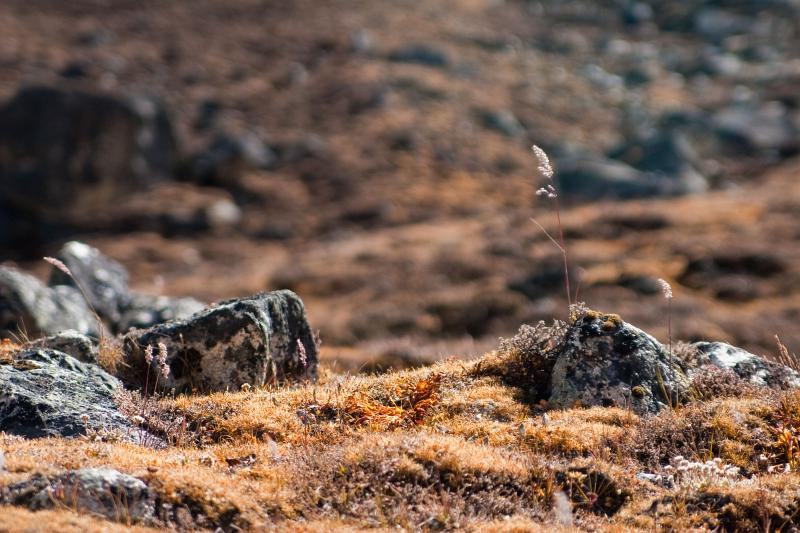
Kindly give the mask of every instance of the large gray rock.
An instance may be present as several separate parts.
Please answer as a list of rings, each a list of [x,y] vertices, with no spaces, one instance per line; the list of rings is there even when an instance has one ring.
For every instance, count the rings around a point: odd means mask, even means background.
[[[296,294],[286,290],[259,294],[251,297],[223,302],[187,318],[128,333],[124,340],[127,367],[123,372],[123,379],[132,385],[143,386],[146,381],[148,369],[144,359],[144,347],[164,342],[168,353],[169,376],[159,378],[159,386],[165,389],[213,391],[239,390],[242,385],[260,386],[274,382],[280,383],[292,380],[315,379],[317,367],[317,349],[302,302]],[[149,383],[153,384],[159,369],[155,360],[152,365]],[[305,361],[301,360],[298,340],[305,348]]]
[[[649,414],[656,413],[670,404],[669,397],[684,399],[690,383],[684,363],[675,357],[671,368],[669,354],[659,342],[646,333],[624,322],[617,316],[589,311],[575,322],[568,330],[563,349],[558,356],[552,371],[550,404],[557,407],[584,406],[609,406],[630,407],[639,414]]]
[[[132,328],[146,328],[169,321],[185,319],[204,309],[206,305],[198,300],[188,297],[153,296],[144,294],[133,293],[128,306],[124,311],[117,326],[117,331],[126,332]]]
[[[102,254],[99,250],[81,242],[72,241],[67,243],[62,247],[57,256],[68,268],[72,274],[71,277],[54,266],[49,282],[51,286],[60,285],[77,286],[76,281],[85,292],[87,298],[99,315],[108,323],[115,324],[119,322],[124,311],[130,304],[131,296],[128,284],[128,273],[122,265]]]
[[[121,385],[119,381],[95,365],[83,363],[66,354],[52,350],[31,350],[18,355],[13,361],[0,364],[0,431],[27,437],[72,437],[94,432],[104,431],[134,440],[137,432],[125,416],[119,412],[114,400],[115,392]]]
[[[65,330],[75,330],[81,333],[95,336],[99,334],[97,321],[78,290],[73,287],[61,285],[48,287],[32,276],[10,267],[0,267],[0,336],[7,338],[22,334],[34,338],[41,335],[52,335]]]
[[[72,223],[91,222],[97,207],[114,205],[127,195],[156,181],[170,178],[174,164],[176,143],[170,121],[164,109],[152,99],[95,92],[66,86],[22,88],[0,111],[0,194],[3,204],[30,218],[42,221]]]
[[[156,496],[142,480],[107,467],[100,468],[84,468],[50,477],[37,474],[28,479],[0,489],[0,502],[11,505],[24,506],[32,510],[59,508],[69,508],[81,513],[88,513],[104,517],[121,523],[151,523],[155,521],[156,511]]]
[[[98,345],[93,339],[74,330],[67,330],[38,340],[33,344],[39,347],[45,349],[53,350],[64,353],[82,362],[86,363],[97,364]]]
[[[697,342],[690,345],[695,351],[692,363],[694,368],[689,373],[693,375],[700,371],[704,365],[712,365],[724,370],[731,371],[740,378],[756,385],[774,387],[783,389],[800,386],[800,374],[794,370],[781,364],[768,360],[737,347],[721,342]]]

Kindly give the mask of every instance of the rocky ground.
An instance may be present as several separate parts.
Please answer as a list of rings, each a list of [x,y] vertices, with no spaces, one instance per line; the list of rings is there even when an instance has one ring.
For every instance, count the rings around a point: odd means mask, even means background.
[[[0,5],[0,255],[0,316],[10,373],[60,367],[68,383],[97,382],[98,420],[115,420],[114,380],[145,390],[142,346],[167,338],[171,386],[199,394],[158,400],[167,420],[144,432],[168,448],[155,452],[124,444],[58,438],[28,441],[4,436],[9,485],[42,474],[37,486],[81,485],[80,468],[111,467],[135,478],[124,482],[145,499],[144,526],[248,528],[275,521],[285,528],[369,527],[527,529],[554,522],[552,494],[564,489],[574,526],[593,529],[707,526],[758,530],[796,527],[796,512],[787,501],[797,483],[795,474],[776,472],[793,454],[795,405],[788,380],[756,383],[773,392],[729,399],[730,382],[697,399],[689,360],[681,409],[631,410],[633,381],[603,397],[620,409],[547,411],[554,428],[540,418],[552,391],[531,392],[501,376],[470,371],[524,324],[568,318],[558,251],[530,218],[555,231],[549,203],[535,194],[542,183],[529,145],[542,145],[556,166],[573,282],[591,308],[612,311],[667,343],[667,315],[658,277],[672,284],[672,337],[688,343],[720,340],[775,360],[778,334],[790,353],[800,351],[800,228],[800,96],[800,7],[794,2],[488,0],[365,2],[354,0],[131,2],[8,0]],[[221,324],[214,354],[257,355],[239,376],[225,363],[193,374],[178,362],[199,351],[184,339],[189,330],[203,343],[209,323]],[[275,333],[277,360],[264,358],[268,317],[295,299],[247,299],[256,293],[283,289],[299,294],[308,316]],[[599,510],[577,496],[598,469],[616,486],[635,487],[620,508]],[[741,471],[696,483],[664,482],[680,454],[691,464],[716,459]],[[319,349],[319,386],[208,396],[206,392],[313,378]],[[104,348],[78,337],[25,344],[67,328],[108,341]],[[59,511],[46,511],[79,528],[107,528],[107,522]],[[40,259],[56,255],[87,287],[92,310],[71,278]],[[685,438],[655,453],[637,447],[666,437],[676,423]],[[86,242],[114,260],[80,271]],[[360,373],[415,367],[450,358],[443,366],[376,377],[352,377]],[[365,415],[364,404],[385,418],[389,406],[413,413],[400,424]],[[412,388],[436,388],[435,400],[415,411]],[[77,434],[101,430],[85,424],[78,409],[66,421]],[[311,470],[327,480],[314,487],[293,481]],[[29,510],[3,508],[19,527],[30,520]],[[191,421],[178,439],[166,429],[178,419]],[[21,380],[35,399],[41,377]],[[240,414],[253,411],[266,417],[255,427]],[[383,463],[369,452],[378,445],[391,451]],[[308,405],[331,408],[310,422]],[[298,338],[313,365],[299,365]],[[94,484],[118,474],[89,472]],[[575,405],[569,383],[556,387]],[[250,490],[275,496],[248,500]],[[537,377],[549,385],[552,367]],[[373,482],[389,492],[365,490]]]

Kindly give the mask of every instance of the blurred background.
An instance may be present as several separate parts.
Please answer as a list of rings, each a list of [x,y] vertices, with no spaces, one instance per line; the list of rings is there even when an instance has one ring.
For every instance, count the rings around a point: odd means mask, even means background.
[[[800,351],[800,6],[799,0],[446,0],[376,2],[356,0],[2,0],[0,16],[0,260],[44,277],[48,267],[40,260],[72,238],[88,242],[127,267],[134,289],[155,295],[191,296],[207,302],[269,289],[290,288],[304,299],[313,326],[321,331],[324,358],[345,369],[401,367],[450,356],[469,357],[491,349],[523,323],[566,316],[559,252],[529,218],[555,229],[550,205],[534,193],[543,184],[529,146],[540,144],[553,160],[565,207],[563,215],[574,283],[580,278],[580,299],[666,339],[666,303],[655,280],[665,277],[675,288],[673,334],[683,340],[725,340],[761,354],[775,354],[775,333],[795,352]]]

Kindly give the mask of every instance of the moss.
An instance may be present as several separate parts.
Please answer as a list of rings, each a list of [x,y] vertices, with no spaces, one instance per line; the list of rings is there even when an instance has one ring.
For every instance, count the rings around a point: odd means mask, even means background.
[[[638,398],[641,398],[647,395],[647,389],[641,385],[637,385],[637,386],[632,387],[631,391],[632,395]]]
[[[624,322],[619,315],[615,314],[604,313],[592,310],[589,310],[584,313],[584,318],[593,321],[600,322],[603,331],[610,332],[615,330],[623,326]]]

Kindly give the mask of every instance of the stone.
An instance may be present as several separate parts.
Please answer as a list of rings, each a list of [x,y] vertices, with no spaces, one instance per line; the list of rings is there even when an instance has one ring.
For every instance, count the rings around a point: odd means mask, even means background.
[[[650,22],[653,17],[653,10],[651,6],[645,2],[639,2],[633,1],[624,5],[621,11],[622,20],[627,25],[634,26]]]
[[[654,197],[671,196],[693,192],[698,187],[691,182],[687,183],[678,178],[658,173],[639,170],[623,162],[589,154],[576,155],[556,158],[557,178],[560,192],[567,198],[584,200],[607,199],[632,199]]]
[[[198,183],[225,186],[234,186],[238,185],[243,175],[248,171],[269,168],[277,163],[277,155],[259,137],[251,133],[246,133],[238,135],[225,135],[217,137],[209,147],[194,156],[189,164],[192,180]]]
[[[37,346],[45,349],[53,350],[67,354],[84,363],[97,364],[97,358],[98,346],[91,338],[74,330],[67,330],[41,339],[35,342]]]
[[[233,200],[232,195],[224,189],[213,187],[205,187],[190,183],[163,183],[136,194],[127,199],[124,205],[120,205],[113,214],[113,218],[103,221],[103,230],[125,233],[134,232],[156,232],[166,237],[224,232],[241,221],[242,211]]]
[[[713,42],[720,42],[727,37],[739,34],[744,34],[752,31],[754,22],[751,17],[740,15],[724,9],[709,7],[700,10],[695,14],[693,22],[695,31],[700,35]]]
[[[526,132],[525,128],[510,110],[484,110],[478,112],[477,115],[483,126],[488,129],[495,131],[507,137],[512,138],[524,136]]]
[[[787,108],[779,102],[770,102],[762,105],[742,104],[733,105],[719,111],[713,115],[712,120],[715,132],[728,153],[736,155],[753,155],[762,152],[792,153],[800,150],[800,128],[793,121]]]
[[[450,62],[446,54],[441,50],[432,46],[423,44],[412,44],[393,51],[388,56],[388,60],[396,62],[418,64],[431,67],[440,68],[444,68],[448,66]]]
[[[176,143],[170,120],[164,108],[153,99],[85,90],[72,85],[56,87],[28,87],[22,89],[0,109],[0,196],[3,207],[13,209],[25,218],[59,225],[91,222],[97,209],[119,203],[120,199],[157,181],[171,178],[175,161]]]
[[[144,294],[134,293],[129,306],[125,311],[118,326],[120,332],[126,332],[132,328],[148,328],[168,321],[185,319],[204,309],[206,305],[198,300],[188,297],[153,296]]]
[[[677,357],[672,358],[672,367],[668,352],[658,341],[643,331],[621,320],[619,316],[588,311],[585,315],[577,319],[567,332],[563,348],[557,357],[551,376],[551,394],[548,402],[555,407],[587,406],[629,407],[640,415],[654,414],[674,403],[674,398],[684,399],[690,384],[685,363]]]
[[[316,344],[306,317],[302,301],[291,291],[285,290],[259,294],[245,298],[226,301],[197,313],[183,320],[176,320],[147,329],[130,331],[123,339],[127,365],[122,372],[123,380],[133,386],[143,386],[147,380],[147,372],[151,370],[149,382],[154,384],[159,368],[155,359],[150,370],[144,362],[145,346],[163,343],[167,350],[168,376],[159,375],[159,386],[163,389],[214,391],[238,390],[245,384],[256,387],[268,384],[316,378],[318,358]],[[305,348],[305,357],[301,357],[298,340]]]
[[[7,338],[22,335],[34,338],[43,335],[53,335],[62,331],[71,329],[85,335],[99,336],[97,321],[79,291],[73,287],[62,285],[48,287],[36,278],[11,267],[0,267],[0,336]]]
[[[767,360],[740,348],[721,342],[697,342],[690,345],[696,352],[694,356],[694,368],[689,374],[694,375],[705,365],[712,365],[721,369],[731,371],[740,378],[756,385],[772,387],[783,389],[800,386],[800,373],[782,364]]]
[[[0,490],[0,501],[6,504],[24,506],[32,510],[60,508],[68,508],[80,513],[93,514],[122,523],[154,523],[156,515],[156,496],[142,480],[108,467],[84,468],[48,477],[40,474],[35,474],[28,479],[8,486]]]
[[[642,138],[629,140],[608,154],[611,158],[621,161],[650,176],[650,180],[661,185],[667,194],[672,189],[677,193],[700,193],[708,190],[709,184],[697,169],[701,164],[699,156],[694,151],[687,137],[678,131],[658,130],[652,134]]]
[[[72,241],[65,244],[56,256],[68,267],[73,276],[70,276],[55,267],[52,270],[49,282],[50,286],[61,285],[74,286],[83,290],[91,305],[104,320],[112,325],[118,323],[124,310],[129,306],[131,297],[128,281],[128,273],[122,265],[106,256],[96,249],[81,242]]]
[[[44,437],[74,437],[91,433],[102,432],[136,441],[136,430],[124,415],[120,413],[114,400],[116,391],[121,385],[117,379],[95,365],[82,362],[66,354],[51,349],[35,349],[22,352],[10,361],[0,363],[0,431],[29,438]]]

